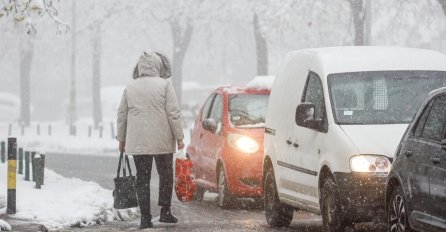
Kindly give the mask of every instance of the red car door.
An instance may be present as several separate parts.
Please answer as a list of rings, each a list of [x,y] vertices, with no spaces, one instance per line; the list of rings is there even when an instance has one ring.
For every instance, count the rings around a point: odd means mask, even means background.
[[[202,185],[201,181],[205,175],[204,175],[202,166],[202,156],[204,155],[203,150],[204,152],[203,145],[203,138],[206,131],[202,125],[203,121],[208,117],[213,101],[215,97],[215,93],[208,97],[208,98],[204,104],[196,121],[190,144],[188,147],[188,153],[191,160],[193,164],[193,172],[198,183]]]
[[[202,171],[204,175],[204,179],[209,182],[211,188],[216,188],[216,166],[218,157],[222,150],[222,138],[221,134],[222,128],[222,120],[223,100],[222,95],[216,95],[212,105],[211,110],[208,116],[208,119],[213,119],[217,124],[217,131],[213,132],[207,130],[203,130],[203,134],[201,148],[202,149],[201,164]]]

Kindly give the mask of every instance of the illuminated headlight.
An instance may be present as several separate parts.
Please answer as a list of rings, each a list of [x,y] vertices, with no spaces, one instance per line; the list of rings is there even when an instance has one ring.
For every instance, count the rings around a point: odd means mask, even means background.
[[[391,167],[391,163],[389,159],[388,158],[384,156],[372,155],[357,155],[350,158],[350,166],[352,171],[355,172],[367,172],[384,173],[389,172]]]
[[[244,153],[246,153],[251,154],[256,152],[259,150],[259,146],[257,142],[253,139],[247,136],[236,134],[229,134],[228,137],[228,143],[231,147],[236,149]]]

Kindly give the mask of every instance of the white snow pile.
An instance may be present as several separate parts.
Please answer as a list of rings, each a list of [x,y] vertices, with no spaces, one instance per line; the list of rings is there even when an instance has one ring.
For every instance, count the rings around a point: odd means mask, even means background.
[[[258,76],[246,84],[246,87],[249,88],[262,90],[263,89],[271,89],[273,85],[275,80],[275,76]]]
[[[0,231],[11,231],[12,229],[10,225],[10,224],[5,221],[0,219]]]
[[[26,136],[22,137],[18,137],[18,142],[19,146],[24,146],[28,150],[34,150],[39,152],[50,153],[76,154],[79,155],[89,155],[106,156],[115,155],[118,151],[117,152],[118,143],[116,140],[108,139],[99,139],[97,138],[93,139],[86,137],[63,136],[59,137],[55,136]]]
[[[25,129],[25,136],[20,136],[20,128],[15,124],[13,124],[12,137],[17,137],[17,142],[19,147],[23,147],[25,150],[46,153],[57,153],[83,155],[108,156],[115,156],[118,152],[118,141],[111,136],[111,129],[109,123],[105,123],[103,131],[103,137],[99,138],[99,130],[92,130],[92,135],[88,138],[88,126],[92,124],[85,122],[79,122],[77,125],[77,136],[68,135],[68,127],[62,122],[41,123],[41,135],[36,135],[36,128],[37,124],[34,122],[31,126]],[[0,140],[5,142],[8,137],[8,123],[0,123]],[[187,145],[190,141],[190,128],[184,128],[185,138],[185,142]],[[51,136],[47,134],[47,125],[52,124],[52,134]],[[116,134],[116,124],[113,129],[114,129]]]
[[[35,182],[25,182],[20,174],[17,177],[17,212],[13,217],[19,219],[33,221],[44,225],[51,230],[66,227],[79,227],[90,226],[100,224],[114,220],[127,220],[135,216],[137,212],[135,208],[126,210],[114,210],[113,203],[112,191],[103,188],[93,182],[87,182],[71,178],[65,178],[48,169],[45,169],[45,182],[41,189],[35,189]],[[5,199],[7,191],[6,180],[6,164],[0,164],[0,195],[0,199]],[[0,208],[0,214],[6,214],[6,208]]]

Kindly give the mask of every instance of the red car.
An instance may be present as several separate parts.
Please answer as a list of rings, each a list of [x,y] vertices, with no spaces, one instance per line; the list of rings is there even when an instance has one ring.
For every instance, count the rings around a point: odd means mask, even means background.
[[[194,165],[194,173],[198,187],[196,196],[196,200],[202,200],[205,191],[218,192],[218,206],[223,207],[228,207],[234,198],[253,198],[260,201],[263,194],[261,183],[262,179],[262,168],[264,124],[270,89],[263,90],[233,87],[221,87],[214,91],[205,102],[197,118],[192,135],[190,144],[187,149],[187,153]]]

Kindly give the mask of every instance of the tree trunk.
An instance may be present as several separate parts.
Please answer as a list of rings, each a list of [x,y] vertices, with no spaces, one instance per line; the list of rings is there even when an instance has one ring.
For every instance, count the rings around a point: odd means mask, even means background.
[[[258,14],[254,13],[253,18],[253,27],[256,45],[257,67],[257,75],[259,76],[263,76],[268,75],[268,49],[266,40],[262,34],[258,18]]]
[[[93,111],[94,128],[97,129],[99,128],[99,125],[102,121],[101,94],[100,96],[101,82],[101,26],[99,23],[94,30],[93,47],[93,55],[92,64],[93,68],[92,83]]]
[[[68,116],[69,118],[68,122],[70,127],[71,128],[74,128],[73,125],[77,120],[76,97],[76,8],[75,1],[73,1],[72,6],[72,12],[71,35],[71,66],[70,75],[71,79],[70,100]],[[72,136],[75,132],[71,129],[70,133]]]
[[[438,0],[438,1],[440,4],[445,15],[446,17],[446,0]]]
[[[182,72],[184,59],[188,48],[189,47],[194,27],[188,22],[185,28],[181,28],[179,21],[176,19],[174,19],[169,22],[170,24],[173,41],[173,47],[172,70],[172,81],[177,97],[180,106],[182,102]]]
[[[356,46],[360,46],[365,45],[366,33],[365,27],[366,17],[365,0],[348,0],[350,4],[353,18],[354,30],[354,45]]]
[[[20,94],[21,100],[21,109],[20,124],[26,126],[30,126],[31,117],[30,113],[31,105],[31,94],[30,77],[30,73],[34,52],[34,45],[31,36],[24,36],[21,48],[20,67],[20,82],[21,96]]]

